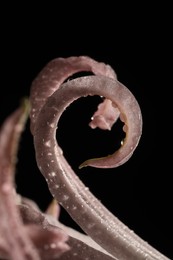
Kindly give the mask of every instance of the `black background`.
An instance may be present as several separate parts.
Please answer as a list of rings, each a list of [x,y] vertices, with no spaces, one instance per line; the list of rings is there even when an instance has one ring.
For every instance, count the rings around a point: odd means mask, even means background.
[[[61,119],[58,135],[59,141],[66,157],[76,173],[97,197],[120,219],[144,239],[170,258],[173,257],[172,243],[171,239],[172,233],[172,182],[171,178],[172,170],[172,164],[169,158],[172,152],[170,147],[172,134],[171,127],[171,87],[172,82],[169,78],[171,64],[171,44],[170,39],[171,31],[170,24],[169,7],[157,6],[153,7],[149,6],[122,6],[121,9],[109,6],[99,6],[94,10],[92,6],[52,6],[47,4],[40,6],[8,6],[1,8],[4,13],[1,24],[1,82],[0,123],[17,108],[23,96],[29,96],[31,82],[45,65],[51,60],[58,57],[64,57],[86,55],[111,65],[117,73],[118,79],[132,91],[138,101],[142,111],[143,119],[143,132],[140,143],[131,159],[121,167],[107,170],[91,168],[78,169],[78,165],[86,159],[104,155],[114,151],[119,141],[119,132],[121,135],[121,129],[115,127],[112,132],[97,130],[90,130],[88,124],[96,106],[97,99],[91,98],[81,99],[71,105]],[[22,136],[18,157],[16,172],[16,183],[18,192],[27,197],[34,199],[43,211],[45,210],[52,198],[49,192],[45,181],[37,167],[34,155],[33,139],[30,133],[28,120],[25,131]],[[80,230],[62,208],[61,221]]]

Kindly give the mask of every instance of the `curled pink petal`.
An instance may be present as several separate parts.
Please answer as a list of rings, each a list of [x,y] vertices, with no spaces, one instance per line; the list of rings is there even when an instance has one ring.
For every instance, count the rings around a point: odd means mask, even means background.
[[[105,64],[101,62],[98,62],[89,57],[85,56],[73,57],[74,56],[67,58],[58,58],[51,61],[43,69],[36,78],[33,82],[31,89],[31,93],[30,97],[32,108],[30,116],[31,120],[31,130],[32,132],[39,113],[47,98],[53,94],[68,77],[78,72],[91,72],[96,75],[103,75],[112,78],[116,78],[116,75],[114,71],[110,66]]]
[[[0,259],[2,255],[4,258],[2,259],[21,260],[40,260],[40,258],[30,239],[27,235],[17,208],[16,203],[16,197],[14,183],[15,163],[16,165],[17,150],[21,134],[24,129],[26,120],[28,115],[28,102],[27,102],[24,104],[10,115],[8,117],[5,121],[1,127],[0,132]]]
[[[83,230],[87,234],[111,255],[114,259],[133,260],[146,259],[151,260],[168,259],[134,233],[110,212],[104,206],[88,189],[75,174],[63,155],[63,153],[57,142],[56,135],[57,125],[64,110],[74,101],[81,97],[97,95],[102,96],[111,101],[111,105],[118,108],[121,120],[125,123],[126,136],[120,149],[111,155],[102,158],[90,159],[83,163],[80,167],[89,166],[104,168],[116,167],[124,163],[130,158],[138,144],[142,133],[142,118],[139,105],[132,93],[122,84],[114,78],[101,74],[103,75],[81,77],[62,84],[57,90],[44,100],[39,111],[37,110],[36,120],[33,121],[33,115],[31,112],[31,120],[34,125],[34,130],[33,132],[37,163],[39,168],[46,180],[51,193]],[[48,88],[50,83],[51,89],[55,88],[56,82],[55,78],[59,78],[59,71],[51,73],[49,69],[48,75],[45,75],[46,81],[40,79],[40,76],[35,80],[32,86],[31,102],[36,110],[35,89],[40,88],[40,93],[42,85]],[[75,63],[70,65],[76,67],[75,62],[80,66],[80,57],[79,62],[77,57],[74,62]],[[68,68],[64,59],[64,72],[66,75]],[[32,101],[33,96],[35,101]]]

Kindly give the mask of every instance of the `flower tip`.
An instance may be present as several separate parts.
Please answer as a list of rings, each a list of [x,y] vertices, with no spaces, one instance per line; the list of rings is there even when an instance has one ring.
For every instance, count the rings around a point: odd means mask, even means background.
[[[87,159],[85,162],[84,160],[84,162],[80,164],[78,168],[81,169],[85,167],[89,166],[88,161]]]

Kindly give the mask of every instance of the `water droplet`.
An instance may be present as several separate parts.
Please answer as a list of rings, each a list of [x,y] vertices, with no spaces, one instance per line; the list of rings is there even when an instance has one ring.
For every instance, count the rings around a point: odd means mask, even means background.
[[[69,196],[67,195],[63,195],[63,200],[68,200],[69,198]]]
[[[56,244],[55,243],[51,243],[53,244],[50,244],[50,248],[52,248],[52,249],[56,248]]]
[[[44,143],[45,146],[50,147],[51,147],[51,143],[49,139],[48,141]]]

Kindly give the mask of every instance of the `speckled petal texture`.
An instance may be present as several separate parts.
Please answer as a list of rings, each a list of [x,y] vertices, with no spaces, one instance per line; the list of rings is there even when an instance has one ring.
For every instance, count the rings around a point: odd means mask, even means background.
[[[81,97],[97,95],[104,97],[107,103],[99,106],[97,111],[93,116],[93,125],[91,121],[91,128],[98,127],[104,128],[103,123],[108,124],[105,128],[109,129],[116,121],[118,116],[125,124],[124,129],[126,136],[120,149],[111,155],[100,158],[96,158],[87,160],[79,167],[89,166],[103,168],[110,168],[119,166],[126,162],[132,155],[139,142],[142,132],[142,118],[139,105],[132,93],[122,84],[117,80],[116,75],[112,68],[108,65],[97,62],[90,58],[82,56],[83,57],[72,57],[64,59],[60,58],[52,61],[48,64],[33,82],[31,92],[31,128],[34,138],[34,142],[38,167],[45,178],[51,193],[83,230],[89,236],[115,259],[132,260],[146,259],[150,260],[157,259],[163,260],[167,258],[143,240],[133,232],[103,206],[75,174],[63,155],[63,151],[59,146],[56,138],[58,122],[64,110],[73,102]],[[89,76],[85,76],[64,82],[67,77],[78,71],[91,71],[96,75]],[[85,255],[84,259],[90,259]]]

